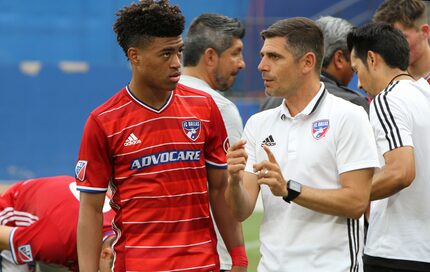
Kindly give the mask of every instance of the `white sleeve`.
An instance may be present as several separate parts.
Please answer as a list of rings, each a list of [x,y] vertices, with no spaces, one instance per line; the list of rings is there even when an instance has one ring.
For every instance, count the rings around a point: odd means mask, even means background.
[[[241,139],[243,131],[243,123],[237,107],[232,103],[227,105],[222,109],[222,114],[226,128],[229,139],[231,145],[235,143]]]
[[[412,133],[412,119],[408,111],[408,106],[406,101],[401,97],[402,93],[400,92],[384,92],[376,96],[371,105],[370,114],[371,121],[375,136],[378,149],[382,155],[388,151],[405,146],[413,146]]]
[[[245,127],[242,138],[246,140],[247,142],[245,146],[245,150],[248,156],[247,162],[245,167],[245,171],[249,172],[254,173],[253,168],[253,164],[257,163],[256,162],[256,146],[255,133],[256,131],[254,127],[255,123],[255,116],[251,116],[247,122],[245,126]]]
[[[367,115],[363,108],[354,106],[354,108],[349,110],[347,115],[342,116],[339,121],[338,129],[336,133],[336,157],[338,168],[338,172],[339,174],[350,171],[367,168],[372,168],[380,166],[378,158],[375,140]]]

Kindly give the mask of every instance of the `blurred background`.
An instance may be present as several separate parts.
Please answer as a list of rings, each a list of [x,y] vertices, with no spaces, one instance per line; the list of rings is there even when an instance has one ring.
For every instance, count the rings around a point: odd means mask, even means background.
[[[88,114],[92,110],[126,85],[131,77],[131,72],[125,57],[117,44],[112,28],[116,11],[122,7],[131,3],[131,0],[85,0],[63,1],[53,0],[31,1],[0,1],[0,76],[1,87],[0,106],[0,180],[5,183],[28,178],[64,174],[73,175],[83,128]],[[259,60],[259,51],[262,44],[259,33],[275,21],[288,17],[301,16],[317,19],[321,16],[330,15],[347,19],[357,26],[367,23],[382,0],[198,0],[170,0],[180,6],[186,18],[186,31],[193,18],[205,12],[220,13],[240,19],[246,27],[244,56],[247,68],[241,72],[234,86],[227,94],[237,105],[245,123],[249,116],[257,111],[264,96],[263,85],[257,67]],[[356,89],[356,80],[349,85]]]

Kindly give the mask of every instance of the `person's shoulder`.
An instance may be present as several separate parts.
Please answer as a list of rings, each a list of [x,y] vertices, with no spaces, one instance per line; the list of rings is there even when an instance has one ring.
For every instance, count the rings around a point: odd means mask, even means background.
[[[357,113],[361,114],[363,111],[366,116],[366,112],[363,108],[363,107],[356,104],[339,96],[333,95],[335,94],[328,93],[327,95],[327,99],[331,102],[330,106],[331,110],[336,114],[340,115],[341,114],[348,114]]]
[[[197,97],[206,98],[212,98],[211,94],[208,93],[204,91],[185,85],[178,83],[175,90],[176,91],[176,95],[183,97],[194,97],[199,98]]]
[[[130,102],[130,99],[127,97],[126,92],[126,87],[124,87],[110,98],[106,101],[94,109],[91,113],[94,116],[98,116],[113,109],[121,106],[125,104]]]
[[[280,114],[280,109],[281,105],[277,106],[279,107],[272,108],[258,112],[254,114],[249,118],[248,122],[259,123],[263,124],[270,120],[274,120],[272,119],[275,118]]]

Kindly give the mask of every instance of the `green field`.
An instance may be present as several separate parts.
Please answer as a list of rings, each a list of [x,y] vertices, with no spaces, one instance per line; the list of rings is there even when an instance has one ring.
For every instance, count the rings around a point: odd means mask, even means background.
[[[246,248],[249,261],[248,272],[255,272],[260,258],[259,245],[260,245],[259,240],[259,228],[262,218],[262,214],[261,210],[260,212],[255,211],[243,224],[243,228]]]

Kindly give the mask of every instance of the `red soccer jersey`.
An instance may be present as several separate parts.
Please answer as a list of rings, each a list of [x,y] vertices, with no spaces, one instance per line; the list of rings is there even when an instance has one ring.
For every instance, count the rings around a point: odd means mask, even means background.
[[[84,130],[76,173],[79,190],[92,192],[106,191],[110,180],[113,193],[112,207],[117,211],[113,226],[119,238],[114,247],[116,255],[113,271],[216,271],[219,263],[216,251],[216,240],[210,215],[206,170],[206,166],[226,168],[226,150],[228,143],[226,131],[219,110],[209,94],[178,85],[162,108],[157,110],[139,101],[126,87],[108,101],[91,113]]]
[[[74,271],[78,271],[76,240],[77,225],[79,210],[79,193],[76,189],[75,178],[67,176],[59,176],[46,178],[32,179],[14,184],[0,196],[0,224],[15,227],[12,231],[10,237],[12,256],[16,264],[30,263],[34,261],[39,261],[67,266]],[[104,208],[104,233],[112,232],[111,223],[115,214],[106,201]]]

